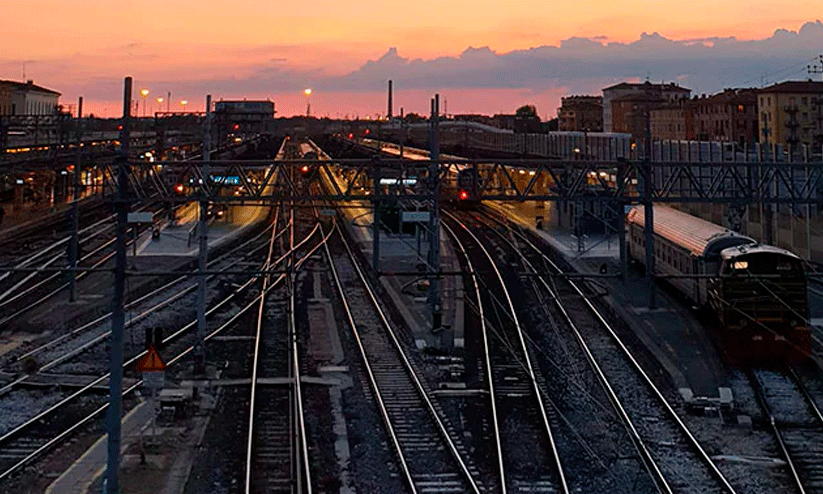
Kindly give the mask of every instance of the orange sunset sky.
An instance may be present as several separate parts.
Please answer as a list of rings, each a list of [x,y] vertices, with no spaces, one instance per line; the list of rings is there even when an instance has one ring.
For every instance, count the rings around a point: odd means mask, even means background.
[[[699,92],[713,92],[732,85],[758,85],[786,78],[806,78],[805,67],[823,52],[823,7],[818,0],[688,1],[648,0],[551,2],[543,0],[418,0],[411,2],[364,0],[309,0],[297,3],[268,0],[192,0],[121,2],[106,0],[3,0],[0,79],[29,80],[62,93],[61,104],[71,104],[84,95],[86,111],[109,117],[120,115],[123,76],[132,75],[136,92],[145,87],[151,93],[143,103],[151,111],[158,108],[157,97],[172,93],[172,109],[181,109],[179,101],[186,98],[188,110],[202,110],[207,92],[217,99],[272,99],[280,116],[305,113],[306,101],[301,89],[312,87],[311,105],[314,115],[334,117],[385,113],[385,79],[395,79],[395,110],[426,112],[430,95],[438,90],[448,102],[448,112],[510,112],[525,102],[537,105],[541,117],[554,116],[561,95],[599,92],[604,86],[622,80],[674,80]]]

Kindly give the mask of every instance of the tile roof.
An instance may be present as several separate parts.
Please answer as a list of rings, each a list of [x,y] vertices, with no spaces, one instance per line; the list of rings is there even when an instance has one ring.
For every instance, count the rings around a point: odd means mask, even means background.
[[[759,90],[760,93],[817,93],[815,92],[823,93],[823,82],[807,80],[808,81],[787,81],[770,86]]]

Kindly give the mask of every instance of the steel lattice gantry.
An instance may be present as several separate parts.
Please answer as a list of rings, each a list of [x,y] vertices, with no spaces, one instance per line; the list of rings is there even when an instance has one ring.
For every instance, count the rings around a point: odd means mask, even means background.
[[[823,204],[823,164],[772,162],[683,163],[635,161],[613,162],[530,160],[458,160],[451,161],[441,160],[438,167],[441,184],[453,182],[459,170],[469,167],[476,169],[480,199],[499,201],[555,201],[596,200],[618,203],[637,203],[647,197],[657,203],[812,204]],[[430,162],[375,158],[362,160],[310,161],[209,161],[209,177],[203,177],[201,162],[175,162],[147,163],[130,161],[127,165],[131,199],[139,201],[163,200],[177,203],[204,199],[225,203],[269,203],[287,199],[303,201],[330,201],[375,200],[374,192],[400,200],[431,199],[434,188],[428,172]],[[321,196],[309,190],[310,181],[303,178],[322,178],[333,187],[333,192]],[[105,185],[112,194],[116,188],[114,170],[107,169]],[[377,166],[383,187],[375,189],[371,181]],[[313,166],[311,176],[299,173],[299,168],[307,164]],[[183,190],[174,190],[176,184],[183,185]],[[650,195],[644,188],[650,183]]]

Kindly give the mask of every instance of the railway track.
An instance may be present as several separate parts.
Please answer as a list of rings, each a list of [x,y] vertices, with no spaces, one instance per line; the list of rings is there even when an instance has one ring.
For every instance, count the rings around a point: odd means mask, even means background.
[[[777,441],[781,455],[786,462],[796,492],[805,493],[823,492],[823,414],[796,372],[788,368],[779,371],[759,369],[749,369],[749,376],[764,415],[763,421],[770,427]]]
[[[105,396],[88,395],[90,391],[106,382],[109,376],[107,372],[82,387],[5,433],[0,439],[0,480],[7,478],[13,473],[31,462],[77,429],[90,421],[92,417],[100,414],[107,406]],[[207,312],[211,324],[219,327],[210,332],[206,339],[210,339],[230,326],[253,306],[258,296],[248,297],[246,302],[241,298],[257,280],[257,276],[251,276],[246,282],[239,286],[230,294],[214,304]],[[167,347],[164,352],[176,356],[171,358],[170,362],[175,362],[192,351],[193,345],[193,329],[198,323],[194,320],[163,339],[163,345]],[[63,432],[48,431],[44,436],[39,433],[39,425],[46,422],[54,422],[58,429],[62,428]],[[129,370],[145,352],[140,352],[124,362],[124,369]],[[73,407],[78,399],[92,401],[88,408],[83,407],[76,413]],[[69,417],[85,415],[82,419],[69,426],[65,425]],[[140,385],[141,381],[137,380],[135,384],[125,389],[124,394],[130,393]],[[271,269],[275,268],[284,258],[280,258],[270,264]],[[240,304],[238,309],[230,309],[229,303]],[[88,414],[88,410],[97,407],[93,414]],[[17,446],[20,444],[30,444],[25,447]],[[283,280],[278,278],[274,283],[279,283]]]
[[[503,312],[505,316],[496,318],[495,325],[488,331],[483,320],[484,339],[487,350],[485,364],[488,368],[488,384],[497,436],[494,441],[499,447],[502,461],[499,467],[501,474],[501,492],[569,493],[562,459],[556,444],[553,431],[560,426],[553,406],[546,404],[545,383],[540,372],[534,368],[532,351],[528,346],[508,288],[494,258],[479,239],[466,225],[455,218],[450,217],[472,244],[460,242],[457,232],[447,227],[467,259],[473,258],[479,271],[494,274],[484,280],[486,301],[478,289],[475,295],[479,307],[490,306],[483,314]]]
[[[296,489],[309,493],[313,492],[301,383],[301,360],[295,321],[295,273],[325,242],[326,238],[309,247],[306,242],[318,231],[317,226],[297,245],[294,239],[294,209],[290,210],[288,257],[284,256],[286,274],[281,274],[279,279],[284,279],[287,303],[286,309],[273,300],[266,300],[271,275],[264,276],[261,294],[258,300],[249,404],[248,430],[245,469],[245,493],[289,493]],[[268,260],[272,257],[275,242],[273,237],[269,247]],[[297,250],[301,248],[308,251],[296,260]]]
[[[590,365],[596,365],[599,379],[631,439],[657,490],[664,492],[699,489],[693,492],[736,492],[686,426],[661,390],[657,388],[632,353],[585,293],[570,279],[557,284],[545,274],[563,274],[561,270],[544,251],[539,248],[524,235],[501,220],[488,216],[484,220],[500,237],[509,236],[513,254],[533,267],[526,276],[539,282],[558,311],[557,319],[566,321],[568,328],[574,328],[575,339],[583,350]],[[648,418],[652,416],[657,418],[652,421]]]
[[[371,392],[380,412],[388,438],[397,459],[397,470],[410,493],[479,493],[485,490],[477,480],[479,473],[476,468],[467,462],[468,454],[460,443],[455,440],[448,424],[441,419],[437,404],[429,395],[397,336],[382,311],[357,262],[351,247],[344,240],[334,254],[326,247],[326,254],[331,261],[333,278],[346,313],[346,318],[358,347]]]

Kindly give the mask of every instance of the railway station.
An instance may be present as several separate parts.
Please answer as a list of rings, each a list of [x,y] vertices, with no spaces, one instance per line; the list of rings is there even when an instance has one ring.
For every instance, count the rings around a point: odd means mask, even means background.
[[[0,490],[4,492],[84,493],[321,492],[543,493],[572,492],[813,492],[823,490],[823,257],[817,241],[823,195],[823,163],[819,146],[741,145],[718,141],[638,140],[631,132],[537,131],[448,118],[435,94],[429,117],[412,123],[393,115],[391,82],[385,119],[312,119],[309,99],[305,118],[276,119],[274,102],[205,97],[204,112],[158,110],[152,117],[133,115],[134,80],[124,78],[124,111],[115,124],[70,116],[3,120],[0,300]]]

